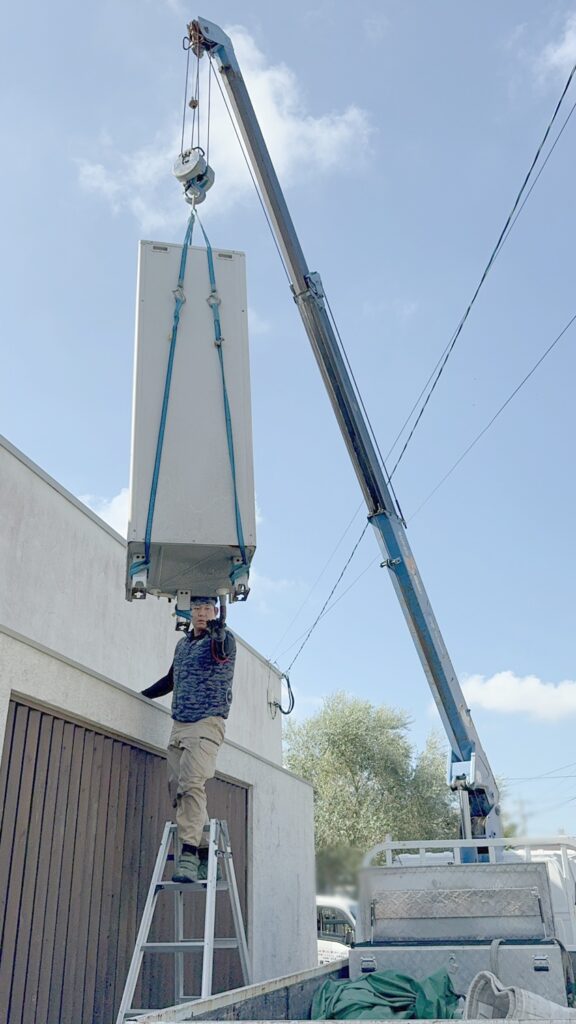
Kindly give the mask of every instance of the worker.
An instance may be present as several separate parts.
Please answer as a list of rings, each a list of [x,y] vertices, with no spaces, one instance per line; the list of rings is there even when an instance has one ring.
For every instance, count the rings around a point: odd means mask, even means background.
[[[218,751],[225,737],[225,723],[230,711],[236,652],[235,638],[217,615],[217,599],[205,596],[193,598],[191,604],[191,628],[176,646],[172,665],[165,676],[141,692],[143,696],[153,699],[173,692],[172,707],[173,724],[167,752],[168,780],[176,816],[178,835],[181,845],[177,868],[172,880],[178,882],[193,882],[206,876],[206,860],[199,857],[199,849],[208,846],[206,781],[214,776]]]

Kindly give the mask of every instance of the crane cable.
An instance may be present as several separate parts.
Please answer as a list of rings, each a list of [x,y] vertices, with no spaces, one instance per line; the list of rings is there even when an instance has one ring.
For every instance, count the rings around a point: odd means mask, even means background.
[[[540,143],[495,246],[486,265],[479,282],[457,327],[453,334],[441,360],[430,389],[424,401],[390,474],[390,478],[393,477],[422,418],[426,408],[457,342],[474,304],[485,281],[506,240],[513,223],[513,219],[518,209],[535,167],[540,157],[543,148],[551,131],[576,71],[576,63],[571,71]],[[400,437],[414,409],[413,409],[392,446],[392,451]],[[571,115],[571,111],[559,134],[558,139]]]

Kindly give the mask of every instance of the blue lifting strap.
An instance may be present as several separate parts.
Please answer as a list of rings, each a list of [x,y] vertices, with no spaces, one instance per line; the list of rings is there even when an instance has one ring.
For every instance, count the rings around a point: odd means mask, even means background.
[[[186,300],[183,289],[188,251],[191,244],[195,215],[192,210],[187,227],[182,249],[177,287],[173,293],[175,301],[171,339],[167,367],[159,428],[149,502],[145,536],[145,560],[133,562],[129,570],[131,577],[144,569],[148,569],[150,564],[150,548],[152,528],[164,438],[167,416],[171,382],[175,353],[181,309]]]
[[[221,376],[227,441],[233,488],[235,517],[237,536],[242,562],[231,570],[229,577],[233,584],[236,579],[246,574],[249,564],[246,552],[238,494],[237,485],[232,421],[225,376],[224,361],[222,347],[222,335],[219,311],[220,300],[217,289],[212,247],[199,217],[197,217],[199,225],[203,235],[206,246],[211,293],[208,300],[213,316],[215,345],[218,353]]]

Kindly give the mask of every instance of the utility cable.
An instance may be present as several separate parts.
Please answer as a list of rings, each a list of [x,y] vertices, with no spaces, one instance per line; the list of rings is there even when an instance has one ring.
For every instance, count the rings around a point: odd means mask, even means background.
[[[344,530],[323,567],[310,588],[307,595],[301,604],[280,638],[277,642],[273,653],[269,656],[268,660],[273,661],[280,646],[299,616],[302,610],[309,600],[318,583],[324,574],[351,526],[364,504],[363,500],[357,508]],[[293,647],[300,637],[291,645]]]
[[[318,621],[319,622],[329,614],[332,610],[374,565],[381,561],[381,555],[376,558],[371,560],[367,566],[357,575],[343,592],[329,604],[325,608]],[[305,629],[278,657],[281,658],[291,650],[307,633],[309,629]]]
[[[393,477],[421,420],[432,395],[436,387],[482,287],[512,227],[516,212],[520,212],[519,207],[530,179],[559,112],[565,96],[576,72],[576,63],[572,69],[539,145],[509,214],[476,288],[461,319],[448,344],[443,356],[430,377],[392,446],[391,452],[405,428],[432,377],[432,385],[426,397],[390,474],[390,478]],[[560,135],[571,115],[571,111],[559,134]]]
[[[484,427],[462,453],[456,461],[410,517],[408,522],[412,522],[415,517],[434,495],[478,442],[490,428],[495,421],[527,382],[576,320],[575,313],[522,380],[516,387]]]
[[[316,619],[308,631],[296,654],[289,665],[284,674],[288,676],[295,662],[306,645],[319,622],[331,598],[338,586],[355,554],[370,524],[369,521],[367,521],[353,549],[321,609]]]
[[[511,777],[506,779],[506,783],[513,781],[530,781],[538,779],[547,779],[552,776],[553,777],[556,772],[562,771],[568,768],[576,766],[576,762],[570,762],[563,765],[536,776],[528,777]],[[561,778],[576,777],[576,776],[555,776]]]

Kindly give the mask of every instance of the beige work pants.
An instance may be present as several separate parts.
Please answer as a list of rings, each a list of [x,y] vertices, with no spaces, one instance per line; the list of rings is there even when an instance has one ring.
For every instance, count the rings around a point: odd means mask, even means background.
[[[225,736],[225,720],[220,717],[208,717],[196,723],[185,723],[174,721],[167,752],[169,790],[175,810],[180,841],[197,847],[202,844],[204,824],[208,822],[205,782],[215,775],[217,754]],[[208,841],[208,836],[204,837],[204,846]]]

